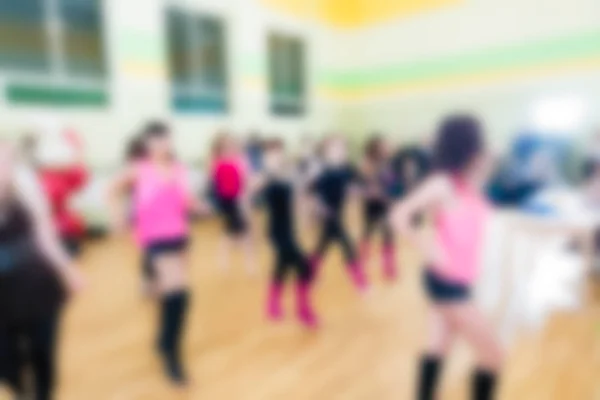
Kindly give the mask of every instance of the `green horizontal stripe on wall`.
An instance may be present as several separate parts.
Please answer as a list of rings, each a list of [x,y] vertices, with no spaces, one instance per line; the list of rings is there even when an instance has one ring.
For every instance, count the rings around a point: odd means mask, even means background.
[[[117,52],[119,56],[127,60],[133,60],[159,64],[161,65],[165,62],[166,57],[164,43],[159,33],[145,32],[130,30],[120,34],[117,43]]]
[[[564,61],[577,60],[600,56],[600,30],[571,36],[548,39],[511,46],[491,48],[474,52],[404,63],[359,71],[324,72],[319,78],[319,84],[331,89],[348,90],[367,89],[386,85],[457,77],[490,72],[508,70],[546,65]]]
[[[8,84],[5,93],[8,102],[14,104],[79,107],[101,107],[108,105],[109,97],[105,90],[99,89],[82,89],[74,87],[62,87],[22,84]]]

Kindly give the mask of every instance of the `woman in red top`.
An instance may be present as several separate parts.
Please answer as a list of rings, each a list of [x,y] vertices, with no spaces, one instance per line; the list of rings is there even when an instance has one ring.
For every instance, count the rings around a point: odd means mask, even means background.
[[[221,240],[219,248],[220,263],[223,268],[229,267],[229,255],[234,244],[240,244],[245,250],[246,267],[249,273],[253,273],[255,269],[254,260],[255,258],[248,221],[248,205],[250,200],[248,194],[249,169],[243,153],[234,139],[227,134],[222,134],[217,137],[213,147],[213,157],[211,169],[211,178],[215,197],[217,202],[218,208],[222,215],[225,227],[225,234]]]
[[[82,189],[87,182],[88,174],[83,162],[83,151],[82,142],[74,131],[66,131],[42,139],[37,152],[38,174],[43,189],[47,196],[56,227],[65,248],[73,256],[80,254],[81,242],[85,233],[85,224],[82,217],[70,208],[69,203],[73,196]]]

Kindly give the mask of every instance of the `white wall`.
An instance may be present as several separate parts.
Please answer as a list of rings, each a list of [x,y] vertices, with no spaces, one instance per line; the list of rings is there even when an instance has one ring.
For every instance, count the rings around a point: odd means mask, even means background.
[[[336,33],[337,40],[345,46],[329,64],[339,71],[366,71],[384,67],[463,54],[591,31],[600,30],[600,0],[465,0],[464,4],[440,9],[391,21],[373,27]],[[527,109],[539,97],[574,93],[589,101],[589,114],[577,134],[586,134],[594,124],[600,124],[600,68],[595,72],[576,72],[506,79],[493,83],[472,84],[407,91],[349,101],[346,108],[349,116],[343,127],[355,136],[360,136],[374,128],[383,129],[397,136],[413,139],[433,130],[438,120],[447,113],[458,110],[468,110],[480,115],[487,124],[494,142],[499,145],[505,144],[514,132],[527,124]]]
[[[264,9],[258,0],[105,0],[106,31],[111,73],[110,84],[111,102],[108,107],[88,110],[75,108],[50,110],[46,108],[16,107],[0,99],[0,134],[14,135],[30,126],[38,114],[51,112],[80,130],[84,134],[89,162],[96,167],[109,167],[119,163],[126,138],[148,118],[163,118],[172,122],[180,155],[187,160],[194,161],[204,156],[213,135],[218,128],[230,128],[245,135],[250,129],[257,129],[268,134],[280,134],[294,144],[303,133],[322,131],[330,122],[330,113],[335,113],[335,105],[317,97],[314,90],[317,70],[323,68],[329,52],[324,29],[310,22],[301,21]],[[190,9],[222,16],[227,22],[230,75],[230,111],[222,115],[198,114],[175,114],[169,106],[169,88],[166,73],[164,10],[168,4],[184,5]],[[269,111],[266,75],[267,61],[266,45],[268,32],[272,29],[295,33],[304,38],[308,54],[308,112],[302,117],[273,117]],[[15,77],[0,75],[0,86]]]
[[[344,74],[531,41],[549,37],[600,29],[600,0],[465,0],[464,4],[413,15],[375,26],[354,30],[336,30],[265,9],[259,0],[105,0],[108,45],[111,74],[110,84],[111,102],[107,108],[86,110],[68,109],[56,112],[84,134],[90,163],[97,167],[112,167],[120,161],[125,139],[148,118],[164,118],[173,123],[179,152],[184,159],[194,161],[204,157],[213,134],[219,128],[230,128],[243,134],[251,129],[258,129],[268,134],[279,134],[296,145],[304,132],[316,134],[333,129],[349,133],[357,143],[375,128],[391,132],[400,140],[415,138],[432,131],[440,117],[454,110],[473,110],[485,120],[496,143],[504,144],[515,131],[524,125],[528,108],[535,99],[545,95],[577,93],[590,101],[590,114],[581,131],[587,131],[600,117],[600,72],[575,73],[451,87],[444,87],[358,99],[331,98],[323,95],[324,75]],[[171,110],[166,68],[164,10],[167,4],[185,5],[189,8],[220,15],[228,22],[231,110],[225,115],[177,115]],[[301,118],[277,118],[269,114],[266,74],[266,36],[271,29],[293,32],[305,38],[308,55],[308,113]],[[49,110],[8,105],[2,96],[0,100],[0,135],[14,135],[31,125],[35,115]],[[0,74],[0,88],[12,78]]]

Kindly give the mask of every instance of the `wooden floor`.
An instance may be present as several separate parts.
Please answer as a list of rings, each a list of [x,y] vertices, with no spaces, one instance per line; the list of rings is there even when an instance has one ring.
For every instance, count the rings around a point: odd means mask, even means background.
[[[271,255],[262,240],[258,246],[260,273],[249,278],[240,265],[225,275],[217,269],[215,249],[220,228],[215,220],[197,223],[193,235],[192,258],[193,301],[185,344],[186,361],[193,380],[193,386],[185,392],[174,391],[166,384],[153,350],[156,310],[155,303],[140,297],[138,255],[129,239],[112,239],[92,244],[87,248],[83,263],[90,285],[87,291],[68,308],[63,327],[59,400],[245,399],[249,400],[284,399],[326,400],[341,399],[412,399],[415,365],[424,338],[426,319],[426,303],[420,287],[418,264],[408,251],[401,254],[402,279],[389,285],[381,279],[378,259],[374,257],[368,270],[375,286],[368,297],[362,299],[354,291],[343,273],[340,255],[335,251],[327,258],[323,276],[316,290],[316,300],[323,322],[322,327],[314,332],[304,330],[293,318],[291,303],[287,303],[288,319],[280,325],[272,325],[264,320],[263,306]],[[553,400],[600,400],[600,296],[579,313],[555,317],[543,332],[520,335],[512,347],[501,390],[501,399]],[[468,399],[467,380],[471,363],[470,353],[465,345],[458,345],[445,371],[442,399]],[[243,265],[240,255],[235,255],[234,264]]]

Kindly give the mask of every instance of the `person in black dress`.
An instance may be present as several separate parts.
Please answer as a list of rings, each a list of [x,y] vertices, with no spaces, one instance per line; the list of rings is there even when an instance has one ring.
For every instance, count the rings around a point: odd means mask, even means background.
[[[23,175],[16,169],[13,148],[8,144],[0,142],[0,381],[4,381],[18,398],[29,396],[38,400],[52,399],[56,380],[56,347],[60,314],[67,295],[80,289],[83,282],[79,271],[61,245],[48,208],[43,198],[31,192],[32,187],[41,194],[41,188],[35,189],[37,182],[21,182]],[[33,388],[24,381],[25,371],[29,371],[33,378]]]
[[[284,157],[284,150],[282,142],[277,140],[272,140],[265,143],[264,158],[265,173],[259,183],[261,194],[268,218],[268,235],[275,254],[275,266],[271,280],[267,303],[267,316],[273,320],[280,320],[283,316],[281,298],[286,278],[293,271],[296,275],[297,317],[305,326],[315,327],[318,321],[310,301],[311,273],[309,262],[299,244],[296,235],[295,199],[296,195],[292,179],[286,172]]]
[[[397,275],[395,246],[393,233],[387,219],[390,187],[393,183],[390,169],[388,153],[388,145],[383,137],[375,134],[366,144],[364,157],[360,166],[361,179],[364,199],[363,206],[363,213],[364,227],[360,249],[362,263],[366,264],[369,258],[372,236],[377,231],[381,231],[383,244],[382,249],[383,272],[386,279],[391,280],[395,279]]]
[[[352,281],[359,291],[367,290],[368,282],[351,238],[346,229],[344,222],[344,211],[348,196],[353,186],[358,185],[360,181],[359,175],[348,161],[347,146],[343,138],[335,136],[326,140],[323,145],[324,163],[324,168],[312,184],[312,192],[316,198],[323,216],[322,220],[321,233],[316,249],[311,260],[313,270],[317,274],[319,266],[326,251],[333,242],[337,242],[341,245],[347,265],[347,270]]]

